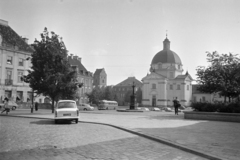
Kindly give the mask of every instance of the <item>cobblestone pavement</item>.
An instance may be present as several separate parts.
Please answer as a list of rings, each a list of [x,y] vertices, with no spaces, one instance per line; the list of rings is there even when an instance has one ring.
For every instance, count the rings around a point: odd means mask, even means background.
[[[77,159],[84,160],[136,160],[197,160],[205,159],[194,155],[162,144],[110,127],[101,125],[82,123],[76,124],[66,123],[55,125],[52,120],[9,117],[5,117],[0,117],[0,160],[46,160],[73,160]]]

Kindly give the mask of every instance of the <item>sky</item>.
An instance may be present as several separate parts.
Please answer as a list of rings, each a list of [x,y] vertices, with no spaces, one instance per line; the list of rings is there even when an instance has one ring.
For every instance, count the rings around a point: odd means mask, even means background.
[[[183,65],[184,73],[188,71],[192,78],[196,80],[196,68],[199,66],[207,66],[206,57],[206,52],[218,51],[220,54],[225,53],[240,54],[240,0],[0,0],[0,19],[8,21],[10,27],[21,36],[28,37],[30,45],[36,39],[40,40],[40,32],[41,34],[46,26],[49,31],[53,31],[62,38],[70,54],[76,55],[82,58],[82,63],[88,71],[93,73],[100,68],[104,68],[107,74],[107,85],[115,85],[129,77],[135,76],[139,80],[146,76],[149,71],[151,62],[155,54],[163,49],[163,42],[166,37],[166,34],[171,43],[170,49],[179,55]]]

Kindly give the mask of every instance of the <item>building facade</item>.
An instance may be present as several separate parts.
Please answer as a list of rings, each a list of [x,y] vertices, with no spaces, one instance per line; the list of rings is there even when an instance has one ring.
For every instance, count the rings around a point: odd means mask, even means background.
[[[195,84],[193,85],[192,86],[192,102],[207,102],[211,103],[220,102],[224,102],[224,96],[219,95],[221,94],[215,93],[211,93],[213,94],[207,93],[205,93],[198,90],[198,87],[201,85]]]
[[[93,77],[94,77],[93,83],[94,87],[101,87],[99,88],[103,87],[106,87],[107,85],[107,76],[106,72],[104,68],[100,69],[96,69],[96,70]]]
[[[157,53],[153,58],[151,63],[150,74],[147,74],[142,80],[143,84],[142,91],[143,92],[142,97],[142,104],[146,106],[171,106],[173,105],[172,101],[177,97],[182,105],[189,106],[191,102],[192,96],[192,83],[193,79],[187,71],[184,75],[183,73],[182,62],[178,55],[174,52],[170,50],[170,42],[167,37],[163,42],[163,50]]]
[[[33,51],[33,49],[26,43],[27,39],[24,39],[21,37],[9,26],[7,21],[1,20],[0,21],[0,99],[1,101],[6,97],[14,101],[18,100],[26,102],[27,98],[32,99],[32,94],[31,89],[27,83],[23,82],[21,78],[23,75],[27,75],[29,70],[31,66],[31,62],[27,61],[31,55]]]
[[[117,95],[118,103],[120,105],[128,105],[126,104],[125,103],[125,97],[128,92],[133,92],[133,82],[135,86],[135,92],[134,90],[135,94],[138,90],[139,89],[141,89],[143,84],[142,83],[142,82],[138,80],[134,77],[128,77],[128,78],[118,84],[113,87],[113,90],[116,95]],[[130,97],[129,98],[130,100]]]
[[[83,65],[81,61],[81,58],[77,56],[73,56],[73,54],[72,53],[69,57],[68,55],[68,60],[71,66],[75,71],[76,69],[77,75],[77,79],[79,83],[83,83],[83,86],[80,88],[78,90],[76,94],[77,94],[78,99],[76,100],[78,104],[83,103],[88,103],[89,100],[88,99],[86,95],[86,93],[88,93],[92,91],[93,87],[93,74],[86,69]]]

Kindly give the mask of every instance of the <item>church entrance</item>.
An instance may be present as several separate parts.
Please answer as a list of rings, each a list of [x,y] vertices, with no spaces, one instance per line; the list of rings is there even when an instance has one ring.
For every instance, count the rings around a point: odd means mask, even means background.
[[[156,95],[153,95],[152,98],[152,106],[155,107],[156,105]]]

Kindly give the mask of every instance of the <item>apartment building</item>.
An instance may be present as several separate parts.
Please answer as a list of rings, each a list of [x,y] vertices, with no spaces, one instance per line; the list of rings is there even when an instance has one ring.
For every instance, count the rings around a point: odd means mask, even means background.
[[[92,73],[85,68],[81,61],[81,58],[72,54],[71,53],[69,57],[68,55],[68,60],[71,66],[75,71],[76,69],[77,75],[77,79],[79,83],[83,83],[83,85],[76,93],[78,98],[77,101],[78,105],[80,103],[88,103],[88,96],[87,98],[86,93],[88,93],[92,91],[93,87],[93,73]]]
[[[1,20],[0,21],[0,99],[1,101],[6,97],[12,100],[16,101],[16,99],[23,101],[26,101],[28,97],[29,98],[31,99],[31,93],[32,95],[31,89],[28,84],[23,82],[21,78],[23,75],[27,75],[29,71],[27,71],[31,66],[31,62],[29,61],[28,60],[31,55],[33,51],[33,50],[27,43],[27,39],[21,37],[9,26],[7,21]]]

